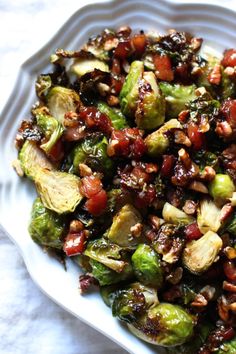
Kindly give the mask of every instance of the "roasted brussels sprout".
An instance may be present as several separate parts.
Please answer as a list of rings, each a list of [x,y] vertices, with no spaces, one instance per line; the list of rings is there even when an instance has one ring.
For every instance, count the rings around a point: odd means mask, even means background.
[[[186,104],[196,98],[196,96],[195,92],[196,86],[194,85],[185,86],[180,84],[171,84],[167,82],[160,82],[159,86],[165,98],[166,102],[166,113],[168,118],[177,118],[179,113],[183,110],[186,109]]]
[[[127,127],[128,127],[128,125],[125,117],[121,112],[119,109],[113,108],[112,108],[105,103],[103,102],[99,102],[97,106],[98,110],[107,115],[110,119],[114,128],[119,130],[120,129]]]
[[[60,86],[56,86],[51,89],[50,90],[46,98],[47,100],[47,105],[52,116],[58,120],[61,124],[63,124],[65,113],[70,112],[70,111],[75,112],[81,101],[79,96],[74,90],[70,89]]]
[[[144,284],[153,286],[158,289],[162,286],[163,280],[163,272],[159,255],[149,246],[145,244],[140,244],[137,248],[133,254],[131,259],[134,273],[138,280]]]
[[[235,337],[229,341],[223,343],[221,347],[216,353],[217,354],[235,354],[236,352],[236,337]]]
[[[139,97],[139,81],[142,79],[144,67],[143,62],[139,61],[133,61],[130,67],[130,69],[128,75],[127,75],[121,91],[120,94],[120,98],[121,110],[124,115],[130,117],[134,117],[135,111],[136,110]]]
[[[122,272],[124,268],[127,264],[128,263],[124,258],[124,256],[122,259],[122,248],[116,244],[112,243],[107,240],[103,238],[99,238],[101,239],[94,240],[89,242],[85,251],[84,254],[92,259],[101,263],[111,269],[117,272]]]
[[[198,353],[201,347],[204,343],[212,327],[208,322],[204,322],[199,324],[196,329],[193,338],[189,341],[185,343],[180,346],[167,348],[167,353],[170,354],[191,354]]]
[[[34,180],[35,182],[36,188],[40,196],[45,207],[56,212],[60,214],[74,211],[76,207],[81,201],[83,197],[80,193],[79,187],[80,185],[80,179],[74,175],[65,172],[55,171],[51,171],[44,168],[39,170],[35,176]]]
[[[225,174],[216,174],[216,175],[212,182],[210,182],[209,187],[209,192],[212,197],[213,197],[215,201],[220,203],[225,201],[227,199],[231,198],[235,189],[234,183],[233,182],[229,175]]]
[[[220,216],[221,211],[212,200],[208,199],[205,199],[200,202],[200,205],[198,209],[197,218],[198,227],[203,234],[210,230],[214,232],[218,231],[221,225]]]
[[[22,168],[26,176],[34,180],[35,177],[39,170],[39,169],[44,168],[48,170],[52,170],[54,169],[54,165],[49,161],[43,151],[32,141],[26,140],[23,146],[20,151],[19,156],[19,160]]]
[[[165,346],[173,346],[180,345],[186,342],[193,334],[194,320],[192,316],[185,311],[182,307],[168,303],[161,303],[154,307],[150,308],[144,316],[140,318],[138,322],[129,323],[128,326],[129,330],[135,335],[145,341],[156,345]]]
[[[194,274],[200,274],[204,272],[213,264],[217,257],[222,247],[223,243],[221,238],[215,233],[211,231],[209,231],[199,239],[187,243],[183,253],[183,263],[190,272]]]
[[[170,223],[177,224],[187,225],[192,223],[194,222],[194,218],[191,216],[186,214],[186,213],[170,204],[171,203],[166,202],[163,207],[162,214],[163,217],[165,221]]]
[[[151,130],[156,128],[160,126],[164,122],[165,118],[165,101],[157,84],[154,72],[144,72],[143,76],[143,80],[139,83],[139,91],[142,94],[139,94],[139,98],[136,111],[135,112],[135,121],[138,128],[146,130]]]
[[[119,273],[113,270],[101,263],[92,259],[91,258],[89,262],[92,268],[92,274],[98,281],[101,287],[102,286],[113,284],[129,279],[133,276],[133,272],[131,264],[128,261],[127,263],[123,269],[122,272]]]
[[[92,170],[96,171],[101,172],[107,177],[111,175],[113,167],[113,163],[112,159],[108,157],[107,152],[107,148],[108,142],[106,137],[99,135],[92,135],[87,137],[82,141],[78,143],[78,144],[74,149],[71,154],[73,161],[73,167],[71,172],[78,174],[79,170],[79,163],[83,163],[89,166]]]
[[[106,63],[101,60],[94,58],[79,58],[75,60],[70,69],[70,71],[80,77],[86,74],[87,73],[94,71],[96,69],[100,70],[104,72],[109,72],[109,67]]]
[[[138,244],[138,238],[132,235],[131,229],[137,224],[141,222],[141,216],[137,209],[135,209],[131,204],[127,204],[122,207],[118,213],[114,216],[112,225],[107,234],[108,239],[113,242],[123,247],[132,247]]]
[[[167,122],[160,128],[147,136],[145,140],[145,143],[147,147],[147,153],[152,157],[157,157],[161,155],[166,151],[169,146],[170,141],[169,140],[167,135],[166,134],[170,129],[175,128],[181,128],[181,126],[180,122],[176,119],[172,119]]]
[[[59,121],[53,117],[49,115],[41,113],[37,113],[36,116],[38,126],[40,127],[44,135],[44,136],[47,140],[48,141],[40,145],[40,148],[46,152],[48,154],[52,149],[55,144],[61,136],[63,133],[63,128]]]
[[[137,282],[131,284],[125,288],[115,291],[112,295],[112,312],[113,316],[117,317],[121,320],[129,323],[136,322],[141,315],[143,315],[145,311],[159,303],[156,290],[153,288],[145,286],[142,284]]]
[[[63,218],[52,211],[47,209],[43,204],[40,198],[36,198],[33,205],[31,213],[31,219],[30,224],[28,229],[31,236],[34,241],[39,244],[43,246],[61,249],[63,245],[62,238],[65,228],[65,224]]]

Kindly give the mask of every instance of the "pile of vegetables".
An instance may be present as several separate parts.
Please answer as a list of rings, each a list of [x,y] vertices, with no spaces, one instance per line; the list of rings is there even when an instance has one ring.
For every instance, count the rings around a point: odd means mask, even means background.
[[[81,50],[71,51],[59,49],[51,56],[52,73],[38,75],[35,87],[39,101],[32,107],[30,119],[22,121],[16,137],[16,143],[19,153],[14,165],[19,175],[31,179],[35,185],[38,195],[33,205],[29,233],[34,241],[62,258],[67,256],[74,260],[85,272],[80,278],[80,287],[82,294],[96,286],[115,317],[125,322],[132,333],[147,342],[166,347],[167,353],[188,353],[209,354],[236,353],[236,189],[236,49],[228,49],[221,58],[201,49],[202,40],[187,33],[172,30],[166,35],[142,32],[133,35],[129,26],[115,31],[106,29],[100,35],[90,38]]]

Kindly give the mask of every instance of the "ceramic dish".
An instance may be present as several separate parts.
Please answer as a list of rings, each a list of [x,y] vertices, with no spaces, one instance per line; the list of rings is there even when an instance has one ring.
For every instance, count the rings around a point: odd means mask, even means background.
[[[67,273],[57,261],[46,254],[31,239],[28,234],[27,229],[32,202],[35,196],[33,186],[29,181],[20,179],[12,169],[11,162],[16,156],[16,151],[14,147],[14,137],[19,123],[23,118],[28,116],[31,105],[36,99],[33,87],[37,74],[49,71],[48,60],[51,53],[57,48],[74,49],[83,44],[90,35],[98,33],[106,27],[117,27],[128,24],[135,30],[142,29],[147,30],[154,29],[163,33],[170,28],[192,32],[198,36],[202,36],[207,44],[221,51],[225,48],[235,46],[236,40],[236,28],[235,13],[231,10],[210,4],[196,4],[191,1],[180,4],[173,0],[166,0],[152,1],[140,0],[132,1],[118,0],[85,7],[75,13],[48,44],[26,62],[22,66],[14,89],[10,98],[3,111],[0,126],[0,205],[1,209],[0,220],[4,229],[19,248],[29,271],[33,279],[44,292],[57,303],[82,320],[116,342],[131,353],[140,354],[162,353],[161,349],[147,344],[134,337],[120,322],[111,316],[110,310],[103,302],[98,293],[80,296],[78,289],[78,268],[69,261]]]

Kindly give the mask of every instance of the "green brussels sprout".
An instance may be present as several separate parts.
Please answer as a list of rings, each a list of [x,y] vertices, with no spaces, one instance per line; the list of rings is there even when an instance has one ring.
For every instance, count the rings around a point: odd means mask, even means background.
[[[73,90],[60,86],[56,86],[49,90],[49,92],[46,97],[47,101],[47,105],[49,109],[51,115],[55,118],[62,124],[63,124],[65,113],[69,112],[70,111],[75,112],[77,108],[80,104],[81,103],[79,95]]]
[[[216,353],[217,354],[235,354],[236,352],[236,337],[235,337],[229,341],[223,343],[220,348]]]
[[[156,306],[149,309],[137,322],[129,323],[127,324],[130,331],[136,336],[143,340],[152,344],[168,347],[173,346],[181,345],[187,341],[191,338],[193,334],[194,322],[193,317],[180,306],[167,303],[161,303]]]
[[[31,219],[30,224],[28,229],[31,236],[34,241],[40,245],[54,248],[61,249],[63,245],[61,238],[64,232],[65,225],[62,217],[58,215],[54,212],[45,208],[40,198],[36,198],[33,204],[31,214]]]
[[[182,261],[185,266],[191,273],[196,274],[200,274],[204,272],[213,264],[217,257],[222,247],[223,243],[221,238],[215,233],[211,231],[209,231],[199,239],[187,243],[183,253]]]
[[[231,198],[235,189],[234,183],[233,182],[229,175],[225,174],[216,174],[216,175],[212,182],[210,182],[209,187],[209,192],[216,202],[220,203],[225,201],[227,199]]]
[[[56,171],[52,171],[45,169],[41,168],[36,174],[34,179],[37,190],[40,196],[45,207],[49,209],[54,211],[59,214],[73,212],[78,204],[80,203],[83,197],[82,196],[79,189],[80,185],[80,179],[74,175],[64,172]]]
[[[139,88],[140,93],[137,108],[135,112],[135,121],[138,128],[146,130],[151,130],[156,128],[163,124],[165,119],[165,101],[157,84],[155,74],[152,72],[144,72],[143,76],[143,80],[140,81]]]
[[[133,254],[131,259],[135,276],[136,276],[139,281],[146,285],[150,285],[156,287],[157,289],[161,287],[163,282],[163,272],[159,255],[148,245],[144,244],[140,244],[136,250]]]
[[[132,247],[138,244],[138,238],[132,235],[131,230],[132,227],[141,222],[141,216],[139,212],[130,204],[126,204],[126,205],[122,207],[118,213],[114,216],[112,224],[107,234],[108,239],[113,242],[123,247]]]
[[[78,58],[74,60],[74,62],[70,68],[70,71],[80,77],[86,74],[87,73],[94,71],[95,69],[100,70],[104,72],[109,72],[109,66],[104,61],[94,58]]]
[[[113,316],[117,317],[121,320],[130,323],[138,321],[139,317],[143,315],[146,311],[159,303],[157,295],[156,289],[146,286],[138,282],[136,282],[131,284],[123,289],[119,289],[112,294],[110,296],[112,311]]]
[[[203,199],[200,203],[197,214],[197,220],[198,226],[200,230],[203,234],[210,230],[214,232],[218,231],[221,225],[220,217],[221,211],[221,209],[217,207],[215,203],[211,200],[207,199]]]
[[[21,149],[19,153],[19,159],[21,167],[23,170],[26,176],[34,180],[35,177],[38,172],[41,168],[44,168],[48,170],[53,170],[54,168],[53,164],[49,161],[43,151],[32,141],[26,140]]]
[[[79,170],[79,163],[83,163],[89,166],[92,170],[96,171],[101,172],[106,176],[104,177],[109,177],[112,173],[113,167],[113,163],[112,159],[108,157],[107,152],[108,141],[106,137],[99,135],[92,135],[87,137],[82,141],[78,143],[72,152],[73,166],[72,170],[70,172],[77,174]]]
[[[139,83],[142,78],[143,74],[144,66],[143,62],[139,61],[133,61],[131,64],[129,72],[126,78],[121,91],[120,94],[120,100],[121,110],[124,115],[128,117],[133,117],[135,113],[136,107],[137,109],[137,104],[139,97]]]
[[[46,152],[47,153],[49,153],[55,144],[62,135],[64,130],[62,126],[57,119],[56,119],[49,115],[42,113],[37,113],[36,116],[38,126],[40,127],[44,135],[47,140],[47,142],[40,145],[40,148]]]
[[[128,125],[125,116],[123,115],[119,109],[113,108],[112,108],[105,103],[103,102],[99,102],[97,106],[98,110],[107,115],[110,119],[114,128],[119,130],[129,126]]]
[[[186,109],[186,103],[190,102],[196,98],[195,89],[196,91],[196,86],[194,85],[190,85],[186,86],[178,84],[171,84],[167,82],[160,82],[159,85],[162,92],[165,98],[166,102],[166,113],[168,118],[176,118],[181,111]]]
[[[172,119],[167,122],[160,128],[147,136],[145,139],[145,143],[147,147],[147,152],[149,156],[153,157],[157,157],[161,155],[166,151],[169,146],[170,141],[169,140],[167,135],[166,134],[170,129],[175,128],[180,128],[182,127],[180,123],[177,119]]]
[[[90,259],[89,263],[90,263],[92,270],[92,274],[98,281],[101,287],[102,286],[113,284],[129,279],[133,276],[133,272],[132,267],[130,263],[127,263],[123,269],[122,272],[119,273],[109,268],[103,264],[99,262],[92,259]]]
[[[162,214],[163,217],[165,221],[169,223],[186,225],[190,224],[194,222],[194,218],[193,217],[186,214],[186,213],[170,204],[171,203],[166,202],[163,207]]]
[[[98,262],[102,263],[102,264],[118,273],[122,272],[128,262],[124,259],[121,257],[123,256],[122,252],[122,248],[116,244],[112,243],[107,240],[103,238],[102,238],[88,242],[86,249],[83,254]]]
[[[167,348],[167,353],[170,354],[177,354],[175,353],[182,354],[189,354],[198,353],[208,336],[212,327],[212,325],[211,324],[207,322],[203,322],[196,328],[194,336],[191,340],[185,343],[180,346]]]

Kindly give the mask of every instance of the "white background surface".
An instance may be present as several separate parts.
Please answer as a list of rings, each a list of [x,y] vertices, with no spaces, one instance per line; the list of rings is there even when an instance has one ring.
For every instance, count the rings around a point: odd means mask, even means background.
[[[16,248],[0,230],[0,331],[1,335],[0,346],[0,354],[111,354],[124,354],[125,351],[60,308],[39,291],[30,278],[22,260]],[[68,0],[0,0],[0,110],[10,94],[20,65],[50,39],[57,30],[80,6],[94,1]],[[217,3],[227,3],[222,0]],[[232,6],[234,1],[228,1]],[[14,214],[12,218],[14,223]]]

